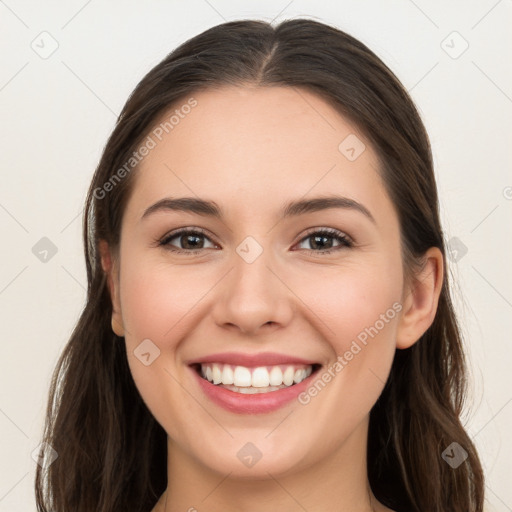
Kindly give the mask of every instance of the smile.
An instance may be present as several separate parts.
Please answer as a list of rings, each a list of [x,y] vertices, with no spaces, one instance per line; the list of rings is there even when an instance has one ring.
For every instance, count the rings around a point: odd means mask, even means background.
[[[247,394],[253,394],[273,392],[298,384],[311,375],[314,365],[279,365],[252,367],[218,363],[203,363],[198,367],[201,377],[213,384],[230,390],[238,393]]]
[[[199,393],[216,405],[232,413],[241,414],[256,414],[273,412],[297,400],[297,396],[306,390],[323,365],[316,360],[283,353],[265,352],[252,353],[251,352],[221,352],[198,356],[185,361],[198,388]]]

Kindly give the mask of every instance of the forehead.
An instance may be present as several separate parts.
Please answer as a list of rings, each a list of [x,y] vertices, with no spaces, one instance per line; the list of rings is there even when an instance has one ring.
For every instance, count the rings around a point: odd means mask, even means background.
[[[378,160],[376,154],[362,133],[320,97],[306,90],[290,87],[229,87],[196,92],[178,102],[157,121],[148,135],[152,148],[140,163],[137,171],[131,203],[138,213],[166,195],[207,197],[226,207],[238,210],[237,215],[257,211],[262,213],[269,208],[278,207],[287,200],[297,199],[307,195],[315,196],[336,193],[370,205],[379,210],[391,208],[378,171]]]

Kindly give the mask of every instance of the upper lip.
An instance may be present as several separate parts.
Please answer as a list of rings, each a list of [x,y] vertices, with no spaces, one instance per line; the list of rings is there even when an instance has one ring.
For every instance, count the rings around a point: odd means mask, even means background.
[[[269,366],[289,364],[306,365],[310,365],[319,364],[315,361],[309,360],[288,355],[270,352],[265,352],[254,354],[230,352],[225,352],[208,355],[191,360],[187,363],[190,365],[204,363],[221,363],[247,367]]]

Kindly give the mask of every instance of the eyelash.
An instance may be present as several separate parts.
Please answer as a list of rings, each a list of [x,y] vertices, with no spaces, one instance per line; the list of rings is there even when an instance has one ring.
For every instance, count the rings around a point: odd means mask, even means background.
[[[323,250],[303,249],[311,253],[318,253],[323,256],[342,249],[343,248],[350,248],[354,245],[350,238],[344,234],[342,232],[332,228],[315,228],[309,232],[297,243],[300,243],[314,235],[325,235],[337,239],[341,244],[335,248]],[[169,244],[170,241],[180,235],[186,234],[201,235],[209,238],[204,230],[200,228],[181,228],[165,236],[161,239],[157,240],[158,246],[163,246],[168,250],[177,254],[185,254],[194,255],[204,250],[204,248],[196,249],[182,249],[171,247]]]

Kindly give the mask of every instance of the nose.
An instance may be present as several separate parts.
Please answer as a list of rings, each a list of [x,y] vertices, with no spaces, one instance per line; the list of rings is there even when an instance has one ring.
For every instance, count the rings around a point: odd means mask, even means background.
[[[286,326],[292,319],[294,308],[293,300],[294,295],[281,276],[278,267],[269,255],[270,251],[264,250],[254,261],[250,262],[235,252],[233,256],[231,269],[225,277],[217,295],[213,311],[214,320],[219,327],[226,329],[236,330],[246,335],[256,335],[260,330],[275,329]]]

